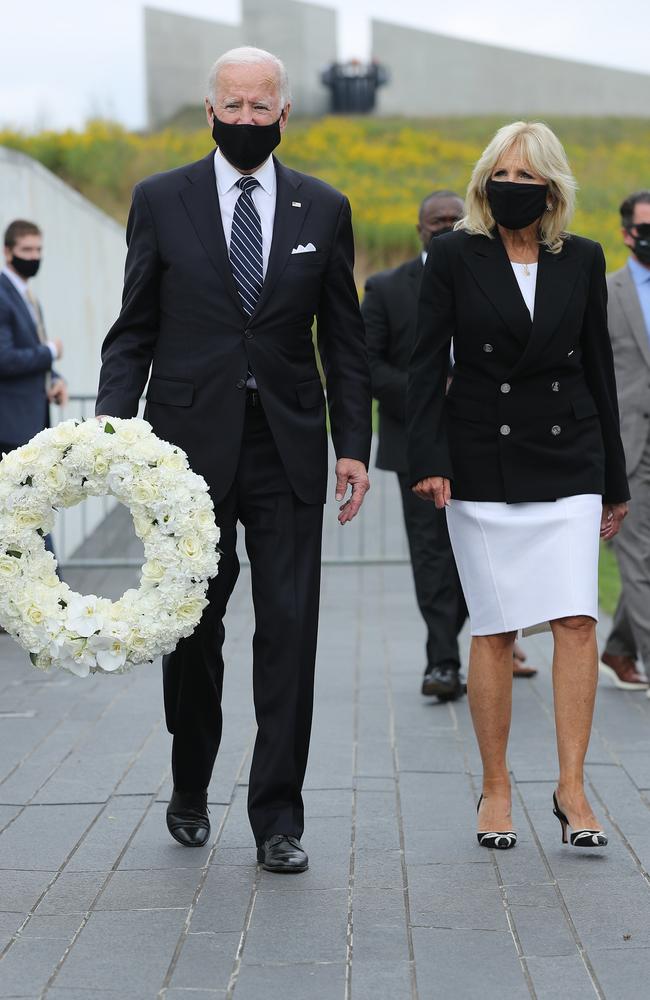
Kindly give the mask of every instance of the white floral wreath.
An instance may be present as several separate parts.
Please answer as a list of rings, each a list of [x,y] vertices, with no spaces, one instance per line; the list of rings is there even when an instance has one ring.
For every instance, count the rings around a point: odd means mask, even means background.
[[[37,434],[29,443],[4,456],[0,464],[0,623],[30,654],[31,662],[40,669],[61,668],[83,677],[92,672],[118,672],[172,650],[180,638],[191,635],[207,603],[205,596],[209,580],[217,573],[219,528],[215,525],[213,505],[204,479],[190,470],[184,451],[154,436],[150,425],[141,419],[111,419],[107,421],[67,421]],[[89,496],[111,494],[131,510],[136,533],[143,540],[145,557],[139,590],[127,590],[118,601],[78,594],[56,576],[56,558],[44,547],[44,535],[52,530],[56,508],[75,505]]]

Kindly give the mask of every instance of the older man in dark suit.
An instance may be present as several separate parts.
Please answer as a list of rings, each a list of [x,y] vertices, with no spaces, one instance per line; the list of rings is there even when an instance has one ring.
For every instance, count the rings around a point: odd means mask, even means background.
[[[150,373],[146,414],[157,434],[185,449],[192,465],[209,483],[221,532],[219,574],[210,584],[210,603],[196,632],[163,661],[167,725],[173,736],[172,765],[175,790],[166,816],[170,833],[185,846],[200,846],[208,839],[207,790],[221,735],[223,617],[240,568],[235,551],[237,521],[243,522],[251,567],[256,627],[253,645],[253,684],[258,730],[249,783],[249,815],[262,865],[271,872],[305,871],[309,862],[300,842],[304,821],[301,791],[309,747],[318,615],[322,517],[327,485],[326,404],[312,340],[312,322],[317,317],[319,348],[325,374],[332,437],[336,453],[336,498],[342,501],[349,485],[353,492],[339,510],[342,525],[357,514],[366,491],[371,431],[370,382],[363,329],[353,276],[353,240],[348,198],[318,180],[288,169],[271,155],[287,125],[290,103],[286,73],[280,60],[263,50],[247,48],[229,51],[214,64],[205,111],[218,149],[194,164],[146,179],[135,188],[127,232],[128,251],[122,312],[105,340],[96,413],[132,417]]]

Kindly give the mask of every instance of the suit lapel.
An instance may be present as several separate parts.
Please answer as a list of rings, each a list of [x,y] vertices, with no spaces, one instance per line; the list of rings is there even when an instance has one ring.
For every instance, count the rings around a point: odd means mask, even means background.
[[[570,252],[570,240],[557,255],[541,247],[539,257],[535,296],[534,315],[530,337],[526,348],[514,370],[517,371],[533,357],[541,352],[557,329],[571,297],[581,266],[580,258]]]
[[[478,285],[497,311],[508,328],[522,345],[527,345],[531,331],[531,319],[501,240],[498,235],[491,239],[483,236],[473,236],[464,250],[464,258]]]
[[[614,284],[621,308],[629,324],[646,363],[650,366],[650,343],[645,321],[639,300],[637,289],[628,267],[626,265],[614,278]]]
[[[264,307],[291,256],[291,251],[296,245],[311,203],[300,190],[302,182],[298,175],[284,166],[274,158],[277,185],[273,232],[269,259],[263,287],[252,318],[256,317]]]
[[[211,152],[208,156],[194,164],[187,171],[188,185],[180,191],[180,196],[199,239],[209,259],[221,277],[224,284],[239,310],[243,313],[240,297],[234,282],[223,229],[214,166],[214,153]]]
[[[22,310],[30,325],[30,327],[33,331],[36,341],[40,343],[37,326],[27,304],[22,296],[5,274],[0,274],[0,280],[18,308]]]

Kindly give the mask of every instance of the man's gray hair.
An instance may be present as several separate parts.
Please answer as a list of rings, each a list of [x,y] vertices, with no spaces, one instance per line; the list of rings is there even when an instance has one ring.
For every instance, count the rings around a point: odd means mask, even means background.
[[[208,95],[214,106],[216,99],[217,82],[220,71],[226,66],[267,63],[273,67],[277,75],[281,102],[283,109],[291,97],[288,75],[284,63],[276,56],[265,50],[250,46],[244,46],[231,49],[218,58],[212,67],[208,79]]]

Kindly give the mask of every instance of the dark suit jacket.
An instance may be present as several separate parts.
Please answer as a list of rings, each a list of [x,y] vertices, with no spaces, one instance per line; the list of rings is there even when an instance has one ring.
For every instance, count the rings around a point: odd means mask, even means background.
[[[225,496],[235,477],[244,419],[247,369],[254,373],[267,418],[293,490],[306,503],[322,503],[326,497],[327,445],[324,395],[318,372],[311,332],[313,320],[317,316],[319,349],[325,373],[332,435],[337,456],[370,461],[370,384],[363,327],[353,277],[353,243],[350,208],[346,197],[322,182],[288,169],[276,160],[277,194],[273,239],[265,282],[256,310],[250,318],[244,314],[232,275],[221,221],[212,152],[201,161],[147,179],[136,186],[127,228],[128,249],[122,310],[104,343],[96,412],[125,417],[134,417],[151,368],[145,415],[159,436],[177,444],[188,453],[193,468],[207,479],[216,503]],[[317,252],[291,255],[293,247],[312,242]]]
[[[425,267],[419,307],[417,343],[411,360],[408,395],[409,461],[412,483],[433,475],[452,479],[452,498],[492,501],[541,501],[585,493],[600,493],[611,503],[629,499],[620,433],[612,352],[607,328],[605,262],[600,244],[572,235],[558,255],[540,249],[533,323],[526,307],[501,240],[459,231],[434,239]],[[455,375],[447,398],[445,392],[450,338],[454,337]]]
[[[396,268],[373,275],[367,280],[361,309],[365,325],[373,395],[379,402],[379,436],[376,463],[379,468],[406,474],[408,470],[406,439],[406,403],[408,363],[415,343],[418,298],[423,270],[422,257],[418,256]]]
[[[0,274],[0,441],[4,444],[23,445],[37,433],[49,425],[49,408],[45,387],[45,373],[52,370],[52,355],[48,346],[40,343],[36,326],[30,312],[21,295],[5,275]],[[61,377],[53,370],[52,375],[54,379]]]

